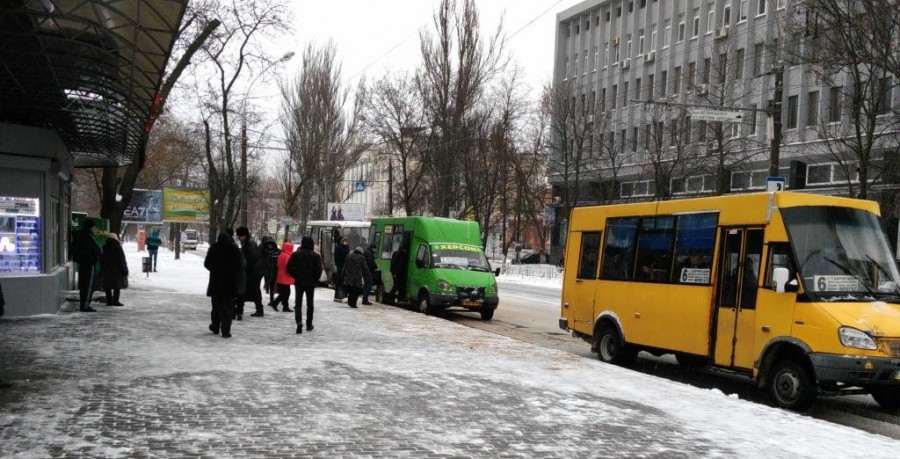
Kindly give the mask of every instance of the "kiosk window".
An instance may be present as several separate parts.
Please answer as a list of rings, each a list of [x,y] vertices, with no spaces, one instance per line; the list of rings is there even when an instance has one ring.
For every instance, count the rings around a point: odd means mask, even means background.
[[[598,262],[601,236],[601,232],[592,232],[590,233],[583,233],[581,247],[578,272],[577,277],[580,279],[595,279],[597,275]]]

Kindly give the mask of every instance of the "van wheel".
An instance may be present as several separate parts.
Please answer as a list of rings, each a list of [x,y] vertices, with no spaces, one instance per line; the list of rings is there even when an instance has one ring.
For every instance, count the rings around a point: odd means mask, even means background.
[[[434,315],[434,310],[430,303],[427,293],[422,292],[420,295],[418,303],[418,308],[421,313],[428,315]]]
[[[484,321],[490,321],[492,318],[494,314],[495,308],[486,307],[482,307],[480,311],[481,319]]]
[[[803,366],[792,360],[782,360],[775,363],[771,373],[769,384],[770,392],[776,405],[780,407],[795,411],[803,411],[809,408],[815,400],[816,394],[816,387],[811,377]]]
[[[608,363],[626,367],[634,363],[637,356],[637,351],[631,346],[627,345],[616,327],[608,325],[604,325],[600,330],[597,339],[596,347],[599,360]]]
[[[894,387],[876,387],[870,389],[871,394],[877,403],[884,409],[892,411],[900,410],[900,388]]]

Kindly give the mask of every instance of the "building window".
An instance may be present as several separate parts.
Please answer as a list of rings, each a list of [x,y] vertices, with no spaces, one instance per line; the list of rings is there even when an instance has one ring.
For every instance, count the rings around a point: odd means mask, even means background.
[[[667,19],[664,21],[663,48],[669,47],[671,38],[671,20]]]
[[[640,8],[645,8],[646,6],[646,0],[640,0],[639,4]]]
[[[629,83],[627,81],[623,83],[623,103],[622,107],[625,108],[626,106],[627,108]]]
[[[708,17],[707,26],[707,33],[713,33],[715,26],[715,5],[712,1],[707,4],[707,13]]]
[[[841,122],[841,93],[842,87],[831,87],[829,91],[830,92],[829,105],[829,122]]]
[[[755,135],[757,127],[757,104],[751,104],[750,107],[751,109],[748,115],[749,125],[749,131],[748,131],[750,135]]]
[[[776,5],[776,9],[780,10],[785,8],[786,6],[786,0],[777,0]]]
[[[616,12],[617,10],[617,18],[620,18],[622,14],[622,7],[620,6],[618,6]]]
[[[680,66],[674,68],[673,79],[673,94],[680,94],[681,90],[681,85],[682,69]]]
[[[678,30],[677,42],[679,43],[684,41],[686,32],[685,15],[683,13],[679,15]]]
[[[642,90],[641,83],[641,78],[637,78],[635,82],[635,93],[634,98],[638,100],[641,100],[641,88]]]
[[[602,88],[601,91],[600,107],[600,111],[601,111],[605,110],[606,104],[606,97],[607,95],[606,88]]]
[[[749,0],[741,0],[740,3],[739,22],[742,22],[747,20],[748,13],[749,7]]]
[[[609,54],[609,50],[610,51],[608,42],[607,41],[604,45],[605,52],[604,57],[603,67],[606,68],[608,64],[610,52]]]
[[[756,171],[736,172],[731,173],[731,186],[732,190],[752,189],[764,189],[766,186],[766,181],[768,174],[768,170],[754,170]]]
[[[758,6],[757,15],[760,16],[765,15],[766,13],[767,0],[758,0]]]
[[[616,65],[620,60],[620,51],[621,47],[615,44],[614,49],[615,58],[612,64]]]
[[[666,97],[667,95],[667,71],[662,71],[661,73],[660,86],[660,97]]]
[[[891,112],[892,106],[892,77],[887,77],[880,80],[879,94],[877,99],[878,105],[877,113],[880,115]]]
[[[654,76],[655,75],[651,74],[647,76],[648,82],[648,91],[647,89],[648,99],[652,100],[654,96]]]
[[[786,128],[790,129],[797,128],[799,106],[798,105],[798,96],[791,96],[788,98],[787,117]]]
[[[574,56],[573,60],[574,62],[574,73],[576,76],[579,72],[579,59],[578,54],[577,52]]]
[[[744,71],[743,66],[744,66],[745,52],[743,48],[736,50],[735,57],[735,73],[734,75],[735,79],[742,79]]]
[[[628,11],[629,13],[633,12],[633,6],[634,6],[633,2],[629,2],[628,5]]]
[[[711,59],[709,58],[705,58],[704,61],[704,66],[702,78],[702,83],[707,84],[710,82],[710,76],[712,64],[711,63]]]
[[[819,98],[819,91],[815,91],[808,94],[808,101],[807,105],[808,109],[807,116],[807,126],[815,126],[818,124]]]
[[[723,11],[722,23],[722,27],[728,27],[730,24],[730,18],[731,8],[730,3],[729,3],[724,6]]]
[[[633,55],[632,42],[632,37],[630,33],[626,35],[626,37],[625,58],[629,58]]]
[[[734,138],[740,138],[742,135],[742,124],[738,123],[733,123],[731,126],[731,137]]]
[[[657,24],[651,24],[650,28],[651,32],[650,43],[649,47],[651,51],[656,49],[657,45],[657,42],[658,30]]]
[[[598,66],[599,56],[599,50],[597,46],[594,46],[593,49],[594,50],[593,54],[594,62],[593,69],[597,71]]]
[[[764,51],[764,44],[760,43],[754,45],[753,68],[753,75],[758,76],[762,75],[763,71]]]
[[[587,32],[588,30],[589,32],[591,23],[590,24],[590,19],[587,19],[585,22],[585,28]]]
[[[632,151],[637,151],[638,147],[639,128],[637,127],[633,127],[632,130]]]
[[[686,75],[686,86],[688,90],[692,89],[694,86],[694,78],[696,71],[696,62],[690,62],[688,68]]]
[[[700,29],[700,8],[693,8],[693,13],[692,36],[694,38],[699,37]]]
[[[728,77],[728,57],[727,53],[722,53],[719,57],[720,61],[719,62],[719,80],[722,82],[727,81]]]
[[[611,12],[609,11],[606,12],[605,20],[606,22],[610,22],[611,14]]]
[[[639,29],[638,33],[639,37],[638,42],[638,54],[643,55],[645,51],[644,40],[645,42],[645,36],[644,29]]]
[[[612,87],[611,94],[611,106],[614,110],[617,106],[617,85],[613,85]]]
[[[589,58],[589,54],[587,48],[584,52],[584,53],[583,61],[584,59],[583,67],[583,71],[585,75],[588,72],[589,66],[588,62]]]

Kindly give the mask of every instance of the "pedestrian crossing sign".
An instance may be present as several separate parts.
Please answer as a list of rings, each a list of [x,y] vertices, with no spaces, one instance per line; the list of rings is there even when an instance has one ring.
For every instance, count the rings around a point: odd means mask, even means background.
[[[360,192],[366,191],[365,190],[365,182],[361,180],[359,181],[357,181],[355,185],[355,191]]]

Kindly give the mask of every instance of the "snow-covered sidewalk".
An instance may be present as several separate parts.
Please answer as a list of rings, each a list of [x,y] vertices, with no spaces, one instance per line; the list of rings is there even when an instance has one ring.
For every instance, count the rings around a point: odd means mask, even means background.
[[[121,294],[125,307],[97,306],[99,313],[65,313],[0,321],[0,449],[1,457],[100,456],[328,457],[345,456],[414,457],[450,456],[581,457],[896,457],[900,442],[727,396],[719,391],[698,389],[389,306],[362,306],[356,310],[332,301],[332,291],[317,290],[315,331],[294,335],[293,314],[266,310],[266,316],[235,322],[231,340],[209,333],[209,307],[202,258],[189,252],[176,261],[171,252],[160,252],[159,273],[140,275],[140,256],[132,243],[124,245],[131,269],[131,288]]]

